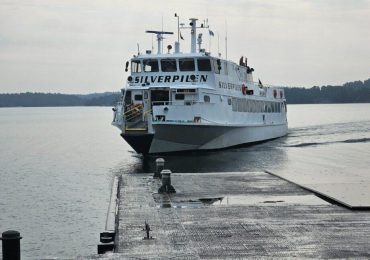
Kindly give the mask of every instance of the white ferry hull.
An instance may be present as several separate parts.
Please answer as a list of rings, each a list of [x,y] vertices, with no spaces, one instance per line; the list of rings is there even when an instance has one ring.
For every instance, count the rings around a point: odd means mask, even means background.
[[[184,151],[220,149],[245,144],[259,142],[281,137],[287,134],[287,124],[271,125],[245,126],[230,126],[208,125],[197,125],[191,124],[187,125],[169,124],[157,124],[153,125],[155,131],[155,134],[148,136],[137,136],[137,141],[131,142],[133,141],[128,140],[136,137],[128,135],[123,135],[124,139],[129,142],[132,147],[138,152],[145,154],[149,154],[164,153]]]

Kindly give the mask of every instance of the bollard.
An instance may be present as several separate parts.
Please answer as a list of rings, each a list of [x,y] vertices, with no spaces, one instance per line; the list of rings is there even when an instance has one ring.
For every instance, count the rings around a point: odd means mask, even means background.
[[[154,172],[153,178],[161,178],[161,172],[164,168],[165,160],[162,158],[157,158],[156,161],[156,165],[155,174]]]
[[[103,243],[107,243],[114,242],[115,236],[115,232],[113,231],[106,231],[101,233],[100,234],[100,242]]]
[[[158,193],[176,193],[176,191],[172,185],[171,184],[171,171],[167,169],[161,171],[162,181],[162,186],[159,188]]]
[[[2,238],[1,236],[0,240],[2,240],[2,247],[3,253],[2,251],[3,260],[20,260],[21,253],[20,252],[20,239],[22,239],[19,232],[17,231],[10,230],[2,233]]]
[[[100,242],[102,243],[98,244],[97,250],[98,248],[98,254],[104,254],[108,252],[112,252],[113,251],[115,246],[114,242],[115,236],[115,232],[113,231],[107,231],[100,233]]]

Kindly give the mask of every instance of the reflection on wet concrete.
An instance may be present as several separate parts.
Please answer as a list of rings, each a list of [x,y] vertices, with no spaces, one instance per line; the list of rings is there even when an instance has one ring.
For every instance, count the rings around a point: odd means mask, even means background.
[[[370,257],[367,242],[370,238],[368,213],[362,212],[353,212],[320,199],[309,192],[295,185],[264,172],[218,172],[213,173],[173,173],[172,182],[178,192],[174,194],[158,194],[158,188],[161,184],[160,180],[152,178],[152,174],[123,174],[120,192],[118,244],[116,257],[148,259],[154,258],[219,259],[275,258],[337,258]],[[147,243],[142,243],[142,232],[140,228],[144,222],[148,222],[155,238]]]
[[[232,205],[252,205],[267,204],[272,205],[281,204],[285,204],[314,205],[326,205],[331,204],[314,195],[305,195],[293,196],[295,195],[287,196],[260,196],[262,195],[256,196],[246,196],[240,195],[242,196],[226,196],[221,199],[217,199],[211,204],[215,206]]]
[[[230,196],[211,198],[200,198],[196,200],[181,201],[171,202],[169,200],[158,203],[157,207],[162,208],[198,208],[210,206],[218,206],[241,205],[260,205],[264,204],[273,206],[278,204],[287,205],[327,205],[332,204],[327,201],[317,196],[313,195],[302,195],[296,196],[292,195],[288,196],[266,196],[258,195],[260,196],[246,195],[233,195],[235,196]]]

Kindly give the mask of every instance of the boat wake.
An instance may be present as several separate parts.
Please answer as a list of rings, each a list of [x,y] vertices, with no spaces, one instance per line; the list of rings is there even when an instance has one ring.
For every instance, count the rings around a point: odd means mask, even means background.
[[[316,142],[302,143],[294,145],[287,145],[284,147],[303,147],[312,146],[325,145],[339,143],[366,143],[370,142],[370,138],[362,138],[358,139],[350,139],[338,141],[326,142]]]
[[[291,129],[287,137],[282,144],[283,147],[307,147],[314,146],[335,144],[342,143],[366,143],[370,142],[370,121],[363,121],[361,122],[354,122],[335,124],[322,125],[318,126],[313,126],[302,128],[295,128]]]

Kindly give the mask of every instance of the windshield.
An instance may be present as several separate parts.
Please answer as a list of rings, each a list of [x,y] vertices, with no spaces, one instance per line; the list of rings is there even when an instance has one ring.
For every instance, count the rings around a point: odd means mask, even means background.
[[[159,70],[158,60],[152,59],[147,59],[143,60],[144,73],[145,72],[158,72]]]
[[[174,59],[164,59],[162,60],[161,61],[161,67],[163,72],[173,72],[177,71],[177,69],[176,60]]]
[[[199,59],[197,60],[198,64],[198,71],[211,71],[211,67],[210,60],[208,59]]]
[[[134,73],[140,73],[141,71],[141,65],[140,60],[132,60],[131,63],[131,72]]]
[[[194,71],[195,69],[194,59],[190,58],[187,58],[183,59],[179,59],[179,67],[180,71]]]

